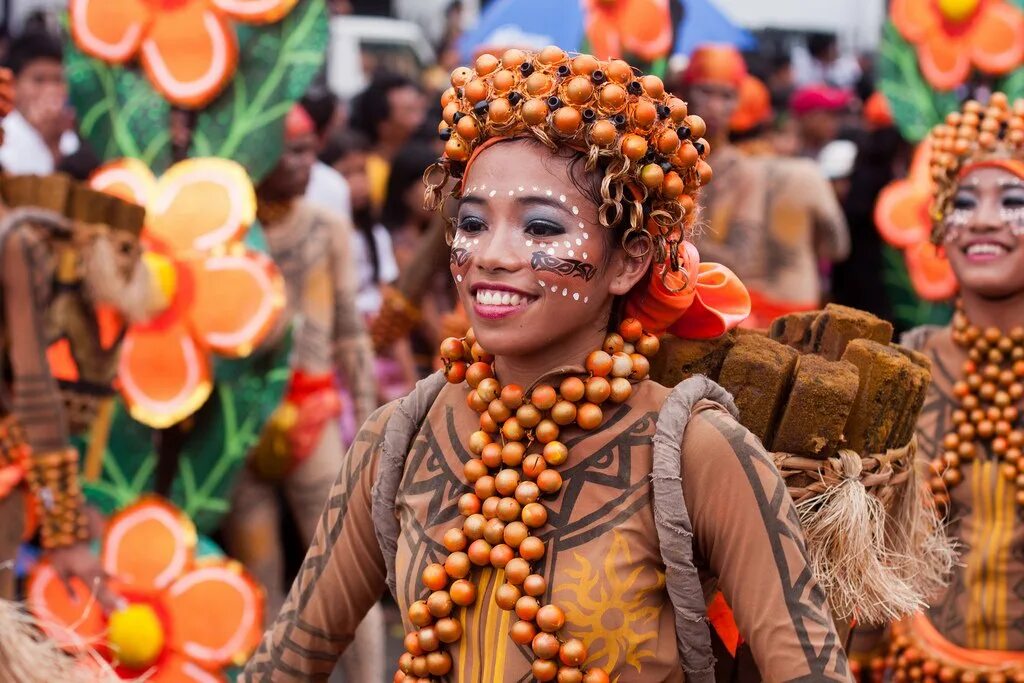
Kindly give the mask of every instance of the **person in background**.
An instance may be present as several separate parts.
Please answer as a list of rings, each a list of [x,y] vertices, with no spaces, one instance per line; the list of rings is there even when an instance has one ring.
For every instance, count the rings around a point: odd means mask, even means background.
[[[845,115],[853,99],[848,91],[824,85],[805,86],[794,92],[790,100],[789,107],[798,129],[800,141],[799,155],[816,159],[825,145],[837,138]]]
[[[291,376],[283,400],[271,416],[238,479],[224,533],[231,555],[241,560],[266,589],[268,616],[273,615],[283,599],[284,579],[283,546],[279,533],[279,492],[283,494],[304,543],[309,543],[344,455],[338,420],[342,409],[336,378],[338,374],[349,390],[357,420],[364,420],[377,406],[372,347],[355,305],[356,291],[352,252],[352,231],[348,219],[303,200],[318,147],[315,125],[302,107],[296,104],[286,117],[283,156],[257,188],[257,215],[264,230],[269,252],[285,280],[286,303],[277,327],[269,336],[264,348],[286,343],[291,336]],[[382,614],[378,608],[360,630],[366,629],[359,646],[342,663],[349,681],[382,680]]]
[[[390,233],[377,219],[370,205],[369,182],[366,167],[370,149],[369,141],[357,131],[342,131],[332,138],[321,153],[320,160],[343,175],[350,189],[354,230],[353,237],[353,252],[357,274],[356,306],[368,326],[379,314],[383,301],[382,288],[397,282],[399,270]],[[395,341],[391,348],[379,353],[375,364],[380,402],[384,404],[409,392],[417,378],[408,338]],[[353,420],[349,426],[353,431],[356,426]]]
[[[12,42],[5,63],[14,75],[15,109],[3,121],[4,139],[0,149],[0,165],[7,173],[45,175],[53,173],[64,158],[73,154],[79,149],[79,140],[73,129],[74,116],[67,104],[68,91],[62,62],[63,50],[58,38],[43,31],[36,30],[24,33]]]
[[[313,164],[304,197],[309,203],[350,218],[352,214],[350,189],[343,175],[329,165],[318,159]],[[339,109],[336,97],[325,89],[308,93],[299,102],[314,124],[317,141],[317,153],[322,150],[327,141],[336,129],[339,116]]]
[[[809,37],[806,48],[799,46],[793,50],[794,79],[798,87],[822,83],[837,88],[851,88],[856,85],[862,73],[861,65],[855,56],[841,54],[835,35],[826,33],[815,33]]]
[[[851,140],[839,139],[829,143],[822,149],[817,161],[820,169],[825,178],[831,183],[838,201],[843,202],[848,197],[850,186],[850,180],[857,155],[857,145]]]
[[[762,228],[756,262],[766,264],[760,277],[747,281],[753,309],[745,325],[754,328],[765,328],[774,318],[788,313],[821,308],[827,288],[821,272],[849,255],[850,243],[848,231],[834,188],[848,177],[856,150],[852,143],[842,140],[847,146],[829,149],[825,161],[831,173],[823,174],[818,162],[781,153],[771,142],[772,113],[768,89],[757,79],[749,75],[740,87],[738,105],[730,121],[731,135],[738,148],[748,155],[748,162],[757,165],[757,176],[763,179],[765,189]],[[828,183],[835,176],[833,187]]]
[[[407,77],[395,74],[381,73],[376,75],[366,89],[356,97],[352,105],[350,126],[363,134],[370,140],[372,151],[367,160],[367,171],[369,176],[371,205],[378,210],[383,206],[391,165],[396,156],[415,136],[425,121],[427,109],[426,98],[418,85]]]
[[[441,68],[449,72],[459,65],[460,58],[458,43],[463,31],[464,6],[462,0],[452,0],[445,10],[445,24],[442,36],[437,46],[438,63]]]

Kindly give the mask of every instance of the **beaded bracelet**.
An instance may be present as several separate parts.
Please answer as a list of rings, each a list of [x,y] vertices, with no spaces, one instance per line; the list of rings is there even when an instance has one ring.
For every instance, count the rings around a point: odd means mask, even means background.
[[[69,447],[61,450],[35,455],[26,477],[30,488],[36,498],[41,521],[40,532],[42,548],[49,550],[68,546],[90,539],[88,521],[84,511],[84,500],[79,482],[78,449]]]

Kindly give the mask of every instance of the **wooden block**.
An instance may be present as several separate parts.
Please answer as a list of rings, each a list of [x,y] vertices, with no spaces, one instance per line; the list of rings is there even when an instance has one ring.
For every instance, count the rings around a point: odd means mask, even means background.
[[[890,345],[909,359],[916,365],[929,371],[930,372],[932,368],[932,364],[931,360],[927,355],[904,346],[896,344]]]
[[[887,445],[888,448],[896,448],[904,446],[910,441],[916,431],[917,423],[931,385],[931,374],[930,370],[912,363],[910,369],[911,385],[899,410],[899,416],[897,426]]]
[[[817,355],[801,355],[798,360],[793,384],[772,444],[771,451],[821,458],[831,456],[843,442],[843,431],[857,395],[859,382],[856,365],[843,361],[829,361]]]
[[[787,397],[799,354],[796,350],[766,337],[754,334],[743,334],[738,337],[736,343],[727,355],[720,371],[719,383],[732,394],[739,412],[739,421],[765,443],[769,443],[776,422]]]
[[[869,313],[848,307],[829,304],[813,323],[811,327],[810,350],[823,356],[829,360],[840,360],[850,340],[860,338],[868,339],[883,344],[889,344],[892,339],[893,329],[892,324]]]
[[[810,341],[810,331],[813,323],[822,311],[810,311],[793,313],[775,319],[769,329],[769,335],[772,339],[802,351],[806,350]]]
[[[50,210],[61,215],[65,215],[69,196],[73,181],[69,175],[58,173],[39,178],[36,193],[36,205],[41,208]]]
[[[848,343],[842,359],[857,366],[859,381],[858,394],[844,430],[846,442],[845,447],[864,455],[884,451],[898,426],[902,408],[908,394],[914,391],[912,375],[913,363],[895,348],[866,339],[854,339]]]
[[[685,379],[697,374],[702,374],[717,381],[720,369],[727,353],[735,342],[735,335],[730,333],[711,340],[683,340],[668,334],[661,338],[661,349],[652,361],[650,374],[651,378],[667,387],[673,387]]]

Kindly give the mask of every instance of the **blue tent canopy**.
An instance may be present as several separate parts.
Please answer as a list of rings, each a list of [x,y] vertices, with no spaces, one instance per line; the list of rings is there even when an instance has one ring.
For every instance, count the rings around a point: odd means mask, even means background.
[[[460,50],[464,61],[469,62],[478,48],[485,45],[513,45],[537,48],[552,44],[568,49],[576,49],[582,44],[584,37],[582,0],[498,0],[483,12],[476,26],[461,37]],[[690,54],[697,45],[704,43],[730,43],[742,50],[752,49],[757,42],[747,30],[735,25],[716,8],[710,0],[683,0],[684,17],[676,32],[675,54]]]

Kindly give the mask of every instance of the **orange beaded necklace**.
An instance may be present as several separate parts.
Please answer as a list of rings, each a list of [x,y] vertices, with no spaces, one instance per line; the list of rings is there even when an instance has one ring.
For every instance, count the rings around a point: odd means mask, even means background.
[[[427,683],[450,673],[453,661],[442,645],[456,643],[462,636],[462,626],[453,613],[456,607],[469,607],[477,601],[477,587],[469,578],[474,567],[491,566],[504,571],[505,583],[496,590],[495,601],[499,608],[515,612],[518,619],[510,628],[510,636],[517,645],[530,646],[536,658],[531,665],[536,680],[563,683],[608,683],[609,675],[600,668],[584,666],[589,651],[580,639],[559,637],[566,615],[557,605],[541,603],[547,591],[547,579],[533,571],[533,564],[545,556],[545,544],[533,533],[547,523],[548,514],[541,497],[558,493],[563,479],[555,468],[567,462],[570,450],[558,439],[561,428],[574,424],[585,430],[597,429],[603,421],[603,402],[624,403],[632,394],[632,382],[645,379],[660,343],[657,337],[643,332],[640,321],[628,318],[619,325],[618,332],[607,334],[603,347],[590,353],[586,360],[587,378],[567,377],[556,387],[541,384],[528,393],[515,384],[502,387],[494,376],[493,359],[475,340],[471,329],[465,338],[447,338],[439,347],[447,380],[454,384],[469,383],[468,405],[480,415],[480,429],[469,437],[469,449],[476,457],[464,464],[465,479],[474,490],[461,495],[457,507],[463,518],[461,526],[447,530],[442,541],[449,554],[442,563],[431,563],[421,573],[426,596],[410,605],[407,616],[417,630],[407,634],[395,682]]]
[[[1019,403],[1024,395],[1024,328],[1016,327],[1006,334],[994,326],[983,330],[971,324],[959,306],[953,318],[952,335],[955,343],[968,350],[968,359],[963,366],[964,378],[954,383],[953,392],[960,405],[952,414],[952,429],[942,438],[943,455],[931,463],[932,475],[931,488],[940,511],[945,511],[949,503],[948,491],[962,481],[961,463],[971,461],[982,455],[981,444],[987,444],[988,450],[1002,461],[1001,472],[1009,480],[1016,483],[1018,504],[1024,505],[1024,429],[1016,425],[1020,415]]]

